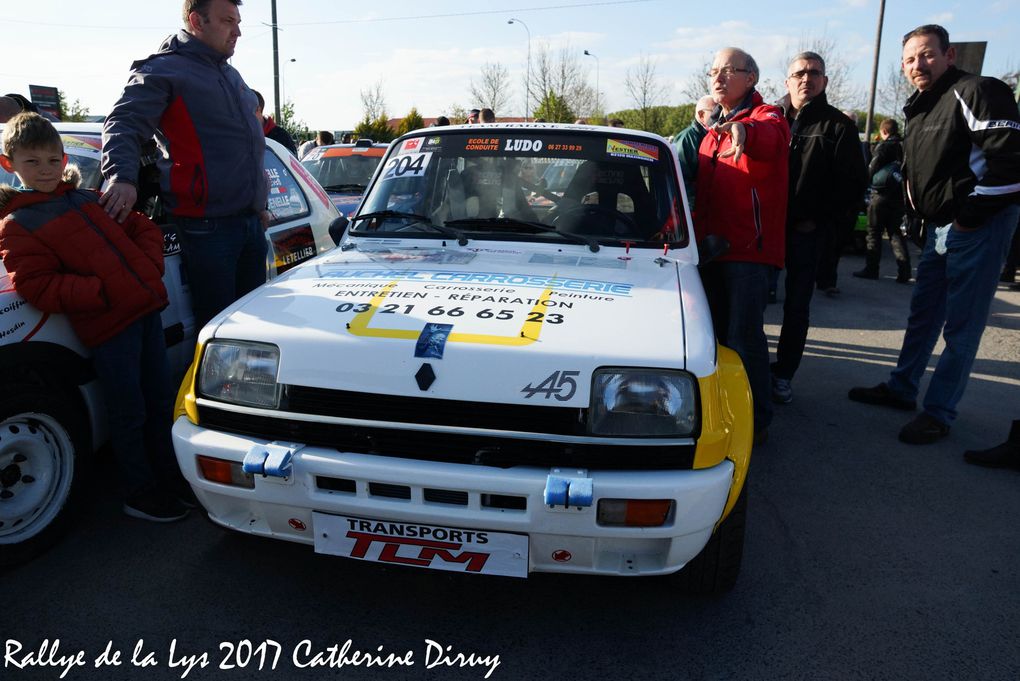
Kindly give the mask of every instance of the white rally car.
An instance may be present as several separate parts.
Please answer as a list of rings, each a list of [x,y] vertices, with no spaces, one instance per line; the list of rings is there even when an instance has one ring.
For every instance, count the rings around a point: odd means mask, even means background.
[[[54,541],[71,516],[91,454],[108,439],[104,404],[91,367],[88,350],[80,344],[65,316],[39,312],[14,291],[7,273],[0,262],[0,566],[24,560]],[[267,140],[264,162],[270,185],[269,209],[274,217],[266,234],[270,246],[267,269],[271,277],[335,246],[329,228],[338,215],[327,195],[292,154],[273,140]],[[164,280],[170,303],[161,315],[171,365],[177,376],[182,375],[193,357],[196,332],[176,231],[172,224],[163,224],[165,268]],[[83,188],[100,188],[101,125],[56,123],[70,161],[80,170]],[[17,184],[17,178],[0,169],[0,183]],[[147,165],[142,171],[144,181],[155,170]]]
[[[615,128],[497,124],[427,129],[410,133],[391,145],[340,248],[304,263],[232,305],[201,331],[194,363],[180,391],[173,435],[179,465],[213,522],[238,531],[308,544],[321,553],[384,563],[518,577],[537,571],[613,575],[678,574],[688,591],[725,590],[735,582],[741,557],[752,427],[750,392],[739,357],[716,343],[702,285],[676,156],[660,136]],[[542,178],[553,165],[572,176],[552,189]]]

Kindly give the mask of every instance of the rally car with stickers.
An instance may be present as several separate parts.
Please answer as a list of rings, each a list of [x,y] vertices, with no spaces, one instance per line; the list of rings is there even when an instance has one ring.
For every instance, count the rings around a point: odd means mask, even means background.
[[[91,367],[88,350],[81,345],[64,315],[43,313],[26,302],[13,288],[8,274],[0,263],[0,500],[0,566],[25,560],[52,543],[67,525],[93,453],[108,439],[104,403]],[[293,155],[273,140],[267,140],[264,163],[270,187],[269,208],[273,218],[266,234],[270,245],[266,269],[271,278],[336,245],[328,230],[338,214],[326,194]],[[139,208],[144,208],[163,224],[165,269],[164,279],[170,302],[161,314],[169,357],[176,376],[182,376],[193,357],[196,333],[176,229],[168,219],[159,217],[158,188],[147,185],[146,179],[158,181],[158,174],[149,162],[141,169]],[[82,188],[100,189],[101,125],[57,123],[70,163],[79,168]],[[18,185],[17,177],[0,169],[0,183]]]
[[[369,182],[388,147],[388,144],[375,143],[370,139],[360,139],[354,143],[319,146],[311,150],[302,160],[302,164],[326,191],[341,215],[346,216],[352,214],[360,202]]]
[[[213,522],[236,531],[307,544],[317,552],[361,561],[522,578],[534,572],[616,575],[670,575],[687,592],[723,591],[734,584],[741,561],[752,433],[750,392],[740,359],[715,340],[676,155],[660,136],[616,128],[531,124],[450,127],[409,133],[390,145],[339,248],[303,263],[221,313],[200,334],[194,362],[179,392],[173,438],[181,470]]]

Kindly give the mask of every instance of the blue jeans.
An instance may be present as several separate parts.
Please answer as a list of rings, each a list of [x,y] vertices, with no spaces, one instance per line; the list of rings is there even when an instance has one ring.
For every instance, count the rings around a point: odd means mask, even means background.
[[[925,245],[918,265],[909,318],[897,366],[890,375],[888,386],[895,395],[907,399],[916,399],[920,382],[940,333],[945,339],[946,347],[937,364],[924,398],[924,411],[944,424],[950,425],[957,415],[956,407],[963,394],[987,320],[990,306],[1020,212],[1020,206],[1013,205],[1001,210],[978,229],[968,232],[951,229],[947,241],[948,253],[940,256],[935,250],[935,231],[929,228]]]
[[[196,328],[200,329],[216,314],[239,298],[265,282],[267,269],[266,255],[267,251],[266,238],[258,216],[253,214],[249,216],[234,216],[218,218],[197,218],[175,217],[185,270],[190,288]]]
[[[702,277],[716,335],[721,344],[734,350],[741,358],[749,381],[753,399],[755,433],[771,424],[773,410],[770,395],[769,352],[764,329],[764,312],[766,308],[771,265],[743,262],[712,262],[702,268]]]
[[[176,461],[172,453],[171,434],[173,393],[161,321],[159,312],[153,312],[133,323],[111,339],[93,348],[93,365],[102,388],[107,408],[113,454],[120,475],[123,494],[128,498],[162,483],[171,485],[176,471]]]
[[[810,303],[813,295],[822,239],[820,232],[826,227],[821,224],[810,232],[786,231],[786,268],[784,314],[776,355],[777,359],[772,366],[772,373],[779,378],[792,379],[801,362],[808,334],[810,319]]]

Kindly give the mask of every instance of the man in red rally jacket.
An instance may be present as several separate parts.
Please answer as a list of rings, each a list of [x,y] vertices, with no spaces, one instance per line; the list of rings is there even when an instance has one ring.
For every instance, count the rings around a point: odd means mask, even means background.
[[[736,351],[744,363],[753,396],[756,445],[765,441],[771,418],[769,351],[764,330],[764,314],[768,293],[768,274],[773,267],[783,268],[785,247],[785,224],[788,190],[788,150],[791,132],[781,109],[766,104],[754,87],[759,78],[759,68],[751,56],[739,48],[727,48],[717,52],[708,76],[712,96],[718,104],[714,125],[700,144],[694,222],[698,239],[714,233],[728,239],[729,252],[703,267],[702,275],[718,341]]]

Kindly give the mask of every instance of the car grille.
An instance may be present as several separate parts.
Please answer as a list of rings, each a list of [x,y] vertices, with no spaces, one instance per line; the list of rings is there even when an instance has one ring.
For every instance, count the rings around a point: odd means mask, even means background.
[[[396,396],[285,385],[279,410],[297,413],[369,420],[384,420],[392,422],[566,435],[585,435],[586,409],[473,402],[427,398]]]
[[[199,405],[199,422],[205,428],[268,440],[291,441],[347,452],[442,462],[507,467],[517,466],[562,467],[608,470],[690,469],[693,465],[695,445],[657,446],[640,446],[555,442],[539,439],[521,439],[500,437],[309,422],[226,411],[205,405]],[[488,410],[491,415],[496,404],[473,404],[470,409]],[[393,413],[376,411],[372,415],[386,414],[389,420],[400,421]],[[471,424],[477,428],[480,420],[472,419]],[[507,423],[500,423],[501,429],[506,430]]]

